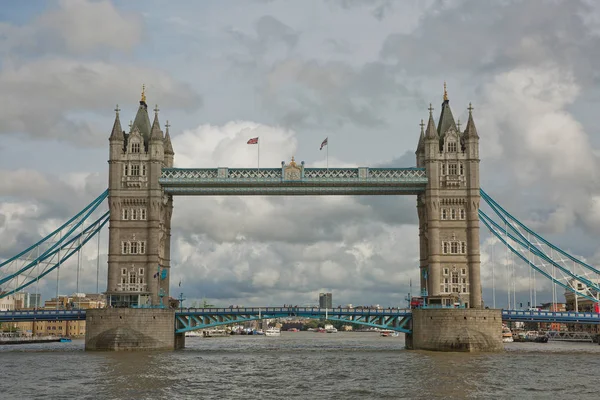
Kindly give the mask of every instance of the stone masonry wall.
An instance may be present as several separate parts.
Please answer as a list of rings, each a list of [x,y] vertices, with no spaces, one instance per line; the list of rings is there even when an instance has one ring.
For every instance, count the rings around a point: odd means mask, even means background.
[[[502,319],[500,310],[484,309],[415,309],[412,313],[412,335],[406,339],[407,348],[417,350],[472,352],[480,351],[485,352],[503,351],[504,347],[502,341]]]
[[[86,310],[86,327],[85,350],[94,350],[124,351],[137,350],[172,350],[184,347],[184,338],[180,338],[176,341],[174,329],[175,325],[175,310],[163,309],[146,309],[113,308],[109,309]]]

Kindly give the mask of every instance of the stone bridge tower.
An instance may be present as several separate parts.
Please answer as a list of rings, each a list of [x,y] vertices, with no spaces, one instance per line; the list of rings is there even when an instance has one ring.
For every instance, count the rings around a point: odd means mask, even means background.
[[[455,123],[450,107],[445,85],[444,96],[437,129],[433,117],[433,109],[430,105],[427,127],[421,122],[421,132],[416,153],[417,166],[425,168],[429,179],[426,191],[417,198],[419,222],[421,289],[426,291],[430,304],[439,304],[448,305],[458,302],[470,308],[482,308],[482,300],[480,272],[479,223],[478,211],[480,199],[479,164],[479,139],[472,116],[473,107],[469,106],[468,122],[464,131],[460,131],[460,123]]]
[[[107,295],[109,304],[114,307],[147,306],[156,306],[167,302],[169,293],[170,263],[170,240],[172,205],[172,197],[163,193],[159,183],[162,167],[172,167],[174,155],[167,124],[165,136],[161,130],[158,118],[158,106],[154,110],[154,122],[150,123],[144,89],[142,94],[137,113],[128,133],[122,130],[117,105],[115,120],[110,138],[109,173],[109,206],[110,210]]]

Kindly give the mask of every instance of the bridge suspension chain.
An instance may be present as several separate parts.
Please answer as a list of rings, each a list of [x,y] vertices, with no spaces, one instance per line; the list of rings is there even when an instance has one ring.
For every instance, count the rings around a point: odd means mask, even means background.
[[[108,211],[97,218],[92,216],[108,195],[108,191],[105,191],[76,215],[64,224],[36,243],[23,251],[0,264],[0,298],[14,294],[35,283],[39,286],[39,280],[62,265],[74,254],[80,251],[83,246],[95,235],[99,233],[102,228],[110,220]]]
[[[597,296],[600,291],[600,271],[558,248],[528,228],[500,206],[482,191],[482,197],[502,222],[504,226],[490,218],[483,210],[479,210],[480,219],[496,239],[500,240],[510,251],[531,268],[550,280],[553,284],[553,302],[556,302],[555,285],[559,285],[568,291],[594,302],[598,302]],[[568,260],[573,262],[571,266],[567,265]],[[575,266],[579,266],[579,272]]]

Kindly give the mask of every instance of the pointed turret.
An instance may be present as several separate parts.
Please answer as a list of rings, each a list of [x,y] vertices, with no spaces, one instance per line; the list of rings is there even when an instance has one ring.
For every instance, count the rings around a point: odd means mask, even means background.
[[[109,140],[112,141],[124,141],[124,137],[123,130],[122,130],[119,116],[119,112],[120,110],[118,104],[117,105],[115,109],[116,114],[115,119],[112,130]]]
[[[172,145],[170,136],[169,132],[169,128],[170,126],[168,120],[167,120],[165,125],[166,129],[166,131],[164,141],[164,149],[165,154],[174,155],[174,151]]]
[[[162,141],[163,139],[163,134],[160,128],[160,124],[158,118],[158,105],[156,105],[154,110],[155,114],[154,119],[151,130],[151,134],[150,139],[153,140],[158,140]]]
[[[449,105],[449,101],[446,88],[446,84],[444,81],[444,94],[441,113],[438,125],[438,134],[441,140],[443,139],[448,129],[452,128],[455,130],[457,130],[455,122]]]
[[[469,112],[468,120],[465,131],[464,132],[464,138],[472,138],[479,139],[479,137],[473,120],[472,113],[473,108],[470,102],[468,110]]]
[[[419,139],[418,144],[416,151],[416,153],[420,153],[424,151],[424,142],[425,138],[424,127],[424,123],[422,119],[421,120],[420,127],[421,127]]]
[[[145,85],[143,85],[141,99],[139,103],[139,107],[135,118],[133,123],[132,130],[136,127],[144,139],[144,142],[147,148],[148,141],[150,137],[151,133],[151,126],[147,109],[145,90]]]
[[[439,138],[435,125],[432,112],[433,112],[433,108],[431,104],[430,103],[429,110],[429,118],[425,134],[426,139],[437,139]]]

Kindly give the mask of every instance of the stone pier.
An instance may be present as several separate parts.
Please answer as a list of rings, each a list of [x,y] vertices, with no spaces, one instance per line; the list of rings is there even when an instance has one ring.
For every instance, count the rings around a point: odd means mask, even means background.
[[[121,308],[113,308],[109,309],[86,310],[86,325],[85,350],[125,351],[148,350],[171,350],[183,348],[185,344],[185,334],[175,334],[175,310],[169,309],[143,309]]]
[[[465,352],[496,352],[504,350],[502,339],[502,323],[501,310],[489,309],[413,309],[412,314],[412,334],[406,334],[406,349],[419,350]]]

